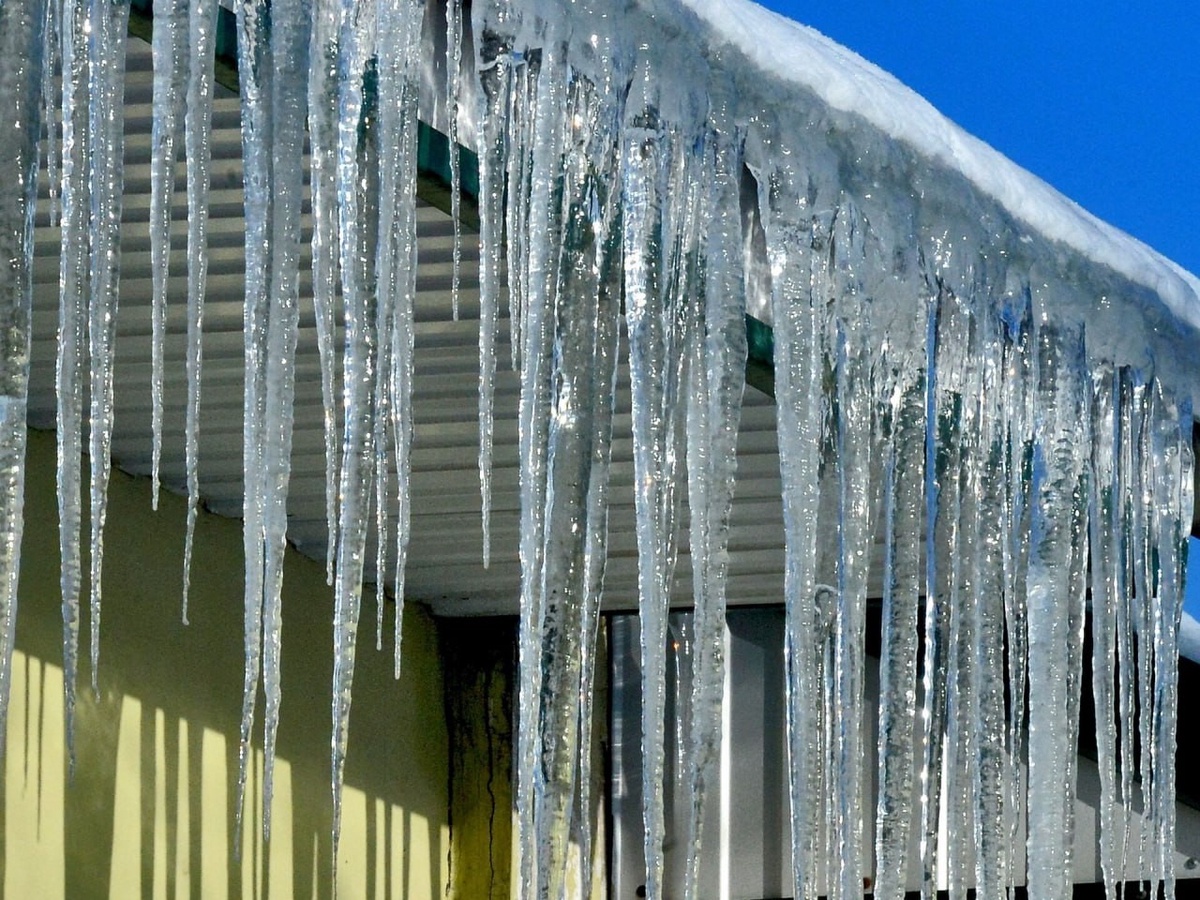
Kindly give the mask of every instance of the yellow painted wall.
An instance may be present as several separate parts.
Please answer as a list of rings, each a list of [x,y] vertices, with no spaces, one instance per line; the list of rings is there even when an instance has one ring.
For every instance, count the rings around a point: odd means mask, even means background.
[[[329,897],[331,892],[329,763],[332,602],[322,566],[290,553],[284,583],[283,701],[272,837],[267,845],[258,836],[261,753],[257,757],[240,859],[233,852],[238,732],[242,688],[242,523],[202,514],[197,532],[188,627],[179,618],[185,502],[164,492],[158,513],[151,512],[149,481],[113,473],[106,540],[99,697],[90,688],[86,625],[82,632],[75,776],[66,775],[62,716],[61,620],[53,434],[29,433],[25,534],[5,769],[2,881],[6,898],[188,898]],[[412,603],[405,617],[403,678],[397,683],[391,678],[391,647],[374,651],[373,596],[364,601],[354,693],[338,881],[340,898],[420,898],[441,896],[448,878],[448,746],[437,639],[433,619]],[[261,750],[261,720],[255,744]]]

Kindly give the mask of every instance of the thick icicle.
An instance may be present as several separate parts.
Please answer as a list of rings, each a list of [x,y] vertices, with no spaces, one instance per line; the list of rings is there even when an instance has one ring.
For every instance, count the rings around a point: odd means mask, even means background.
[[[339,400],[336,388],[335,305],[338,276],[338,224],[336,178],[337,141],[337,74],[339,13],[338,0],[314,0],[308,88],[308,117],[311,160],[312,244],[312,291],[321,379],[325,460],[325,488],[327,535],[327,581],[333,585],[337,540],[338,500],[338,440]]]
[[[0,757],[4,751],[13,646],[18,598],[17,592],[23,524],[23,506],[31,321],[34,213],[37,196],[38,141],[41,131],[42,50],[46,0],[7,0],[0,8],[0,95],[6,99],[9,126],[0,130],[0,157],[11,162],[14,173],[0,182],[0,258],[6,262],[0,268]]]
[[[1175,785],[1169,774],[1174,771],[1178,717],[1178,631],[1183,598],[1191,515],[1194,505],[1192,470],[1195,462],[1191,443],[1192,407],[1190,400],[1178,404],[1165,394],[1161,383],[1156,386],[1150,460],[1153,482],[1151,509],[1155,512],[1150,525],[1158,567],[1157,586],[1150,600],[1155,657],[1151,752],[1155,775],[1149,809],[1153,847],[1152,871],[1163,884],[1164,897],[1171,900],[1175,897],[1175,873],[1174,868],[1176,816]]]
[[[340,479],[340,504],[334,594],[334,660],[332,702],[331,783],[333,802],[333,858],[337,858],[340,837],[341,803],[355,655],[375,455],[373,444],[376,326],[375,299],[368,287],[376,234],[367,221],[362,221],[364,182],[368,182],[374,127],[368,118],[364,97],[364,74],[373,48],[375,27],[374,6],[354,0],[343,0],[339,26],[338,87],[337,184],[341,269],[345,316],[344,387],[344,437]]]
[[[270,52],[273,69],[271,79],[272,143],[271,154],[272,202],[270,230],[270,273],[263,441],[264,515],[263,661],[262,666],[264,701],[263,832],[270,835],[275,750],[281,699],[281,609],[285,551],[287,547],[287,499],[290,480],[295,388],[295,358],[298,335],[302,194],[302,163],[307,99],[304,79],[308,71],[310,9],[306,0],[275,0],[271,9]]]
[[[609,479],[612,444],[614,393],[617,374],[621,285],[621,248],[619,220],[614,220],[617,209],[606,211],[598,261],[599,281],[592,388],[593,427],[591,468],[589,475],[587,518],[588,535],[584,553],[585,585],[581,623],[580,652],[579,796],[582,802],[576,812],[576,833],[581,859],[580,882],[586,897],[592,883],[593,827],[595,812],[592,802],[593,703],[597,665],[599,618],[607,552]],[[609,193],[610,205],[618,207],[620,192],[618,183]]]
[[[954,555],[942,558],[950,576],[947,658],[948,675],[945,707],[942,808],[947,835],[945,850],[947,887],[952,900],[965,900],[970,878],[969,857],[975,848],[973,823],[978,769],[976,757],[979,667],[976,662],[980,599],[977,595],[975,558],[981,541],[978,531],[981,471],[984,446],[977,399],[982,393],[982,366],[963,366],[954,400],[958,407],[958,470],[948,474],[956,489]],[[980,360],[981,350],[978,285],[969,283],[958,290],[966,300],[968,317],[966,342],[955,350],[974,360]]]
[[[903,372],[890,399],[891,431],[887,457],[883,465],[885,557],[884,563],[878,742],[879,787],[877,803],[874,895],[885,900],[901,900],[906,891],[906,874],[912,809],[914,729],[916,713],[917,619],[921,582],[920,572],[923,489],[924,373]]]
[[[214,81],[213,73],[218,0],[188,0],[188,73],[186,89],[185,144],[187,163],[188,230],[187,235],[188,274],[186,375],[187,387],[185,422],[185,465],[188,496],[183,573],[182,619],[187,624],[191,563],[199,501],[199,479],[198,474],[203,314],[208,264],[207,243],[208,199],[210,186],[211,128]]]
[[[951,671],[951,619],[959,572],[955,562],[958,554],[961,493],[959,480],[963,395],[963,375],[969,331],[968,313],[950,290],[939,282],[938,293],[931,306],[927,345],[926,470],[926,541],[927,551],[922,719],[924,726],[921,767],[921,819],[920,846],[922,897],[929,898],[936,890],[936,868],[939,801],[942,780],[944,736],[947,716],[948,677]]]
[[[1119,421],[1120,379],[1109,365],[1094,370],[1091,409],[1093,439],[1090,480],[1089,539],[1091,559],[1091,589],[1092,686],[1096,723],[1096,740],[1100,795],[1098,811],[1100,861],[1107,897],[1116,900],[1118,883],[1124,880],[1124,873],[1119,871],[1116,841],[1123,829],[1117,829],[1117,724],[1115,720],[1114,681],[1116,662],[1116,608],[1117,604],[1120,524],[1118,515],[1117,464],[1119,457]]]
[[[1032,463],[1031,363],[1032,321],[1031,297],[1027,283],[1018,283],[1003,307],[1001,315],[1005,326],[1005,341],[1003,347],[1003,389],[1006,436],[1005,470],[1005,506],[1007,513],[1001,520],[1009,704],[1008,708],[1005,801],[1008,837],[1007,852],[1015,873],[1018,848],[1018,831],[1023,818],[1017,813],[1025,807],[1021,791],[1025,736],[1028,659],[1028,639],[1026,591],[1031,513],[1030,474]]]
[[[839,579],[833,674],[836,684],[837,721],[834,725],[833,818],[837,841],[836,873],[830,875],[829,894],[847,899],[862,894],[862,799],[863,713],[865,682],[865,629],[867,582],[874,517],[871,484],[872,374],[866,337],[869,325],[865,309],[856,325],[842,324],[839,336],[837,372],[837,421],[839,504],[838,536],[839,550]]]
[[[152,273],[152,367],[151,386],[152,408],[152,469],[151,473],[152,507],[158,508],[163,419],[163,361],[169,266],[171,250],[171,215],[175,186],[176,138],[180,130],[180,118],[185,98],[185,78],[187,71],[188,3],[184,0],[170,0],[154,9],[153,48],[153,118],[151,142],[151,204],[149,229]]]
[[[793,896],[807,900],[817,897],[818,846],[816,832],[821,813],[820,774],[823,765],[819,738],[821,711],[816,615],[816,522],[819,499],[819,453],[824,434],[821,387],[820,336],[823,326],[814,273],[809,268],[810,231],[795,222],[801,216],[805,174],[772,161],[779,168],[766,169],[769,147],[755,147],[753,158],[771,275],[771,307],[774,326],[774,367],[785,539],[785,626],[786,710],[791,826]]]
[[[90,28],[89,53],[89,122],[91,162],[91,241],[88,334],[90,362],[90,529],[91,533],[90,588],[92,687],[98,693],[98,673],[102,584],[103,538],[106,515],[113,422],[113,374],[120,267],[120,230],[123,190],[124,112],[123,88],[129,7],[123,3],[91,0],[89,11]]]
[[[744,277],[742,265],[743,243],[740,196],[742,163],[740,135],[733,129],[725,108],[709,115],[717,130],[710,136],[713,169],[704,179],[711,187],[703,218],[709,223],[704,243],[703,324],[691,335],[690,385],[687,436],[687,459],[691,554],[693,577],[695,654],[692,733],[688,735],[691,805],[688,810],[685,897],[697,896],[707,793],[717,781],[725,678],[725,614],[730,520],[736,468],[736,449],[747,356]]]
[[[1029,665],[1030,693],[1038,700],[1029,707],[1029,790],[1028,885],[1031,898],[1057,898],[1069,894],[1069,859],[1072,828],[1074,736],[1077,723],[1072,721],[1071,687],[1079,687],[1072,625],[1076,613],[1082,615],[1083,596],[1077,596],[1071,579],[1076,555],[1086,550],[1086,533],[1081,534],[1079,508],[1086,503],[1087,483],[1084,460],[1088,439],[1080,433],[1091,391],[1082,384],[1082,334],[1043,322],[1037,335],[1034,373],[1038,421],[1035,427],[1032,528],[1028,583]]]
[[[81,546],[82,522],[82,485],[81,470],[84,396],[81,371],[89,271],[88,254],[89,191],[88,166],[86,1],[74,0],[64,3],[62,17],[62,180],[60,230],[59,326],[56,371],[57,414],[56,418],[57,486],[63,631],[64,718],[69,766],[74,766],[74,726],[83,568]]]
[[[546,49],[539,73],[534,114],[537,124],[531,180],[528,323],[524,330],[519,411],[519,441],[521,497],[520,548],[521,574],[519,722],[517,793],[518,863],[516,867],[523,894],[537,886],[538,841],[534,795],[539,737],[536,726],[542,689],[541,638],[547,451],[551,398],[551,341],[553,332],[554,290],[557,285],[557,242],[562,210],[553,202],[561,176],[565,96],[563,47],[553,42]]]
[[[678,517],[677,482],[682,455],[681,414],[686,404],[683,378],[685,305],[694,301],[692,289],[696,222],[694,210],[688,137],[669,132],[657,113],[656,72],[646,60],[641,62],[630,94],[625,125],[622,175],[626,277],[626,315],[631,383],[638,555],[639,608],[642,655],[643,812],[645,825],[646,897],[661,898],[663,889],[665,734],[665,665],[668,610],[675,558]]]
[[[1003,356],[996,316],[988,312],[982,316],[979,405],[979,460],[971,476],[971,488],[976,497],[974,522],[968,523],[974,537],[974,554],[970,562],[976,602],[967,612],[973,617],[975,643],[969,658],[976,671],[971,727],[975,736],[973,787],[976,896],[983,900],[1003,900],[1012,873],[1006,819],[1012,812],[1006,804],[1006,751],[1004,643],[1005,627],[1004,586],[1004,535],[1006,484],[1004,463],[1006,442],[1000,392]]]
[[[270,27],[265,0],[240,0],[237,13],[246,235],[245,296],[243,316],[244,371],[243,436],[243,543],[245,558],[244,620],[244,675],[235,815],[240,844],[241,815],[248,772],[252,762],[251,741],[263,659],[263,600],[265,584],[265,533],[268,508],[267,446],[270,442],[266,427],[267,377],[270,337],[270,274],[273,268],[274,234],[272,228],[272,79]]]
[[[461,78],[463,31],[463,0],[447,0],[445,5],[446,17],[446,58],[447,112],[449,154],[451,215],[453,223],[452,271],[451,294],[453,319],[458,320],[462,250],[461,213],[461,160],[459,144],[458,121]]]
[[[601,498],[592,494],[591,470],[604,428],[596,416],[611,422],[611,390],[598,396],[596,387],[611,383],[611,375],[596,368],[611,363],[611,357],[596,342],[606,329],[597,324],[612,308],[602,310],[603,251],[616,161],[616,107],[590,80],[576,76],[568,88],[566,166],[563,179],[563,215],[555,296],[554,387],[547,448],[540,660],[542,687],[538,722],[540,763],[535,776],[538,896],[563,897],[580,754],[589,750],[579,743],[582,712],[584,642],[592,638],[585,623],[596,616],[588,605],[598,599],[598,587],[589,583],[588,546],[593,540],[592,515],[606,516]]]

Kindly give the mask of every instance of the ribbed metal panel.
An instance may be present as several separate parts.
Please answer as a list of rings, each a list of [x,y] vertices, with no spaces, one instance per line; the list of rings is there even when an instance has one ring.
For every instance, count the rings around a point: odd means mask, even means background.
[[[413,512],[406,594],[411,599],[428,602],[442,615],[515,612],[519,586],[518,539],[517,379],[508,368],[507,322],[502,318],[498,376],[491,567],[482,568],[477,449],[478,248],[476,235],[464,233],[461,318],[453,322],[450,298],[452,223],[446,214],[421,201],[416,344],[415,444],[410,488]],[[242,510],[243,242],[238,98],[225,92],[215,100],[209,282],[206,300],[200,474],[204,503],[217,514],[239,517]],[[149,45],[131,38],[126,87],[127,144],[121,291],[117,345],[115,463],[132,474],[150,472],[151,275],[148,231],[151,58]],[[783,578],[782,520],[772,400],[749,388],[743,417],[730,566],[730,603],[770,603],[780,601]],[[326,541],[320,379],[306,255],[303,261],[301,330],[297,360],[296,427],[289,506],[289,537],[303,553],[324,560]],[[171,292],[167,327],[163,479],[169,489],[184,490],[183,434],[186,282],[184,164],[179,164],[172,235]],[[627,373],[622,373],[616,422],[606,606],[615,609],[635,607],[637,585]],[[50,227],[44,202],[38,221],[30,425],[53,429],[59,232]],[[690,568],[683,537],[675,597],[683,606],[690,602]]]

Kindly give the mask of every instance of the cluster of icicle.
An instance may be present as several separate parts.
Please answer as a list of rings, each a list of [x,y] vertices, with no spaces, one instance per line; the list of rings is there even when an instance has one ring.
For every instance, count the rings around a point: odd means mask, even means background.
[[[336,836],[366,542],[374,503],[380,573],[396,564],[395,596],[402,599],[408,521],[406,484],[411,437],[412,319],[416,266],[417,52],[425,7],[414,0],[248,2],[236,5],[242,120],[246,228],[244,492],[245,602],[245,674],[237,810],[242,808],[258,692],[265,696],[264,830],[268,830],[275,738],[280,712],[280,609],[292,436],[305,162],[310,163],[313,218],[313,296],[322,369],[329,533],[328,573],[336,595],[332,762]],[[18,162],[20,177],[3,188],[4,291],[3,315],[3,530],[3,698],[7,699],[18,571],[29,347],[30,265],[39,147],[43,131],[52,220],[61,226],[59,349],[57,362],[58,460],[66,725],[71,758],[83,570],[81,458],[85,395],[91,397],[88,413],[91,674],[97,684],[104,528],[113,416],[113,353],[119,294],[125,53],[130,5],[108,0],[14,0],[3,5],[3,95],[20,127],[4,129],[3,158]],[[168,298],[171,211],[177,160],[185,158],[188,207],[186,472],[189,495],[183,581],[183,620],[199,496],[197,467],[208,202],[218,0],[170,0],[155,4],[153,24],[153,111],[150,232],[153,277],[152,404],[154,504],[158,498],[163,416],[163,340]],[[345,343],[339,358],[334,319],[344,313]],[[396,603],[396,673],[402,608]],[[399,489],[392,496],[388,472],[399,472]],[[392,545],[387,534],[391,520],[400,522]],[[335,393],[340,371],[345,395]]]
[[[962,232],[847,171],[832,130],[792,128],[787,110],[754,105],[716,57],[662,55],[605,0],[556,7],[479,0],[473,11],[481,220],[480,467],[486,558],[499,298],[507,291],[513,364],[520,371],[521,607],[517,799],[520,896],[566,896],[570,842],[581,847],[578,885],[591,885],[590,727],[607,535],[608,481],[622,318],[631,384],[642,654],[646,896],[663,897],[667,607],[685,523],[695,604],[691,728],[677,841],[686,854],[684,897],[698,896],[705,801],[716,782],[724,672],[724,614],[737,430],[745,381],[747,299],[766,307],[772,322],[786,549],[786,692],[795,897],[862,895],[865,815],[875,815],[875,895],[900,898],[912,868],[928,897],[937,885],[939,815],[948,820],[945,875],[953,896],[1005,897],[1007,885],[1027,881],[1032,898],[1063,898],[1069,889],[1085,620],[1090,619],[1101,794],[1101,860],[1110,892],[1132,872],[1173,886],[1176,639],[1191,502],[1191,409],[1151,369],[1106,360],[1082,322],[1015,258],[949,234]],[[266,804],[279,706],[279,605],[289,472],[306,123],[313,209],[313,296],[323,373],[331,579],[335,586],[333,769],[335,847],[367,535],[374,508],[382,573],[394,546],[397,646],[407,533],[415,259],[417,52],[424,9],[412,0],[247,0],[237,5],[247,224],[245,441],[246,669],[239,792],[243,789],[260,679],[265,693]],[[66,707],[70,723],[79,625],[83,361],[89,358],[92,675],[95,679],[121,217],[121,82],[127,6],[102,0],[7,0],[0,9],[0,89],[20,127],[0,130],[0,158],[17,160],[19,176],[0,187],[0,400],[0,586],[6,699],[20,540],[33,217],[40,132],[49,121],[48,161],[62,222],[59,420]],[[188,523],[194,525],[214,0],[172,0],[156,9],[153,235],[156,339],[163,332],[170,201],[180,122],[188,167]],[[883,573],[877,797],[864,795],[865,617],[872,564]],[[161,347],[155,340],[155,446],[161,437]],[[448,85],[458,91],[459,40],[450,40]],[[452,38],[464,31],[460,6],[446,16]],[[334,346],[339,308],[346,341]]]
[[[725,590],[735,445],[747,353],[744,320],[748,293],[770,297],[786,537],[787,701],[794,897],[862,896],[865,815],[876,815],[875,895],[903,896],[915,814],[923,895],[936,891],[939,811],[949,819],[946,876],[953,896],[1005,897],[1007,885],[1028,881],[1031,897],[1069,895],[1084,626],[1090,594],[1101,783],[1102,865],[1111,890],[1131,871],[1172,884],[1176,636],[1191,501],[1191,412],[1148,372],[1095,361],[1081,322],[1057,316],[1054,299],[989,247],[963,247],[936,231],[887,238],[819,156],[790,144],[785,112],[747,113],[720,68],[676,51],[669,55],[586,9],[565,25],[548,10],[476,5],[477,65],[484,99],[479,124],[483,244],[481,356],[488,384],[502,235],[506,233],[510,326],[521,376],[521,666],[517,801],[521,896],[563,897],[569,838],[580,842],[588,886],[589,811],[572,809],[586,780],[590,689],[604,556],[616,314],[623,298],[631,388],[639,566],[646,896],[663,897],[667,607],[686,497],[695,610],[691,735],[681,776],[687,803],[670,843],[686,852],[683,896],[698,896],[704,806],[720,741]],[[868,580],[876,533],[885,535],[878,798],[864,796],[864,653]],[[1018,832],[1027,832],[1027,871],[1019,871]]]

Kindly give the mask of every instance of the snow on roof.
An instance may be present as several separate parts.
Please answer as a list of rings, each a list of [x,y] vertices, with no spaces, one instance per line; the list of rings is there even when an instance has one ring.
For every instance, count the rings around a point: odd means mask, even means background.
[[[1185,657],[1200,664],[1200,622],[1184,611],[1181,620],[1178,639],[1180,655]]]
[[[1193,329],[1200,330],[1200,279],[1134,238],[1104,222],[942,115],[927,101],[886,72],[814,30],[783,17],[748,0],[644,0],[652,15],[677,5],[675,16],[692,14],[711,55],[727,58],[730,48],[764,74],[811,91],[829,107],[856,115],[888,136],[910,145],[917,154],[956,170],[1024,225],[1158,294],[1170,314]]]

